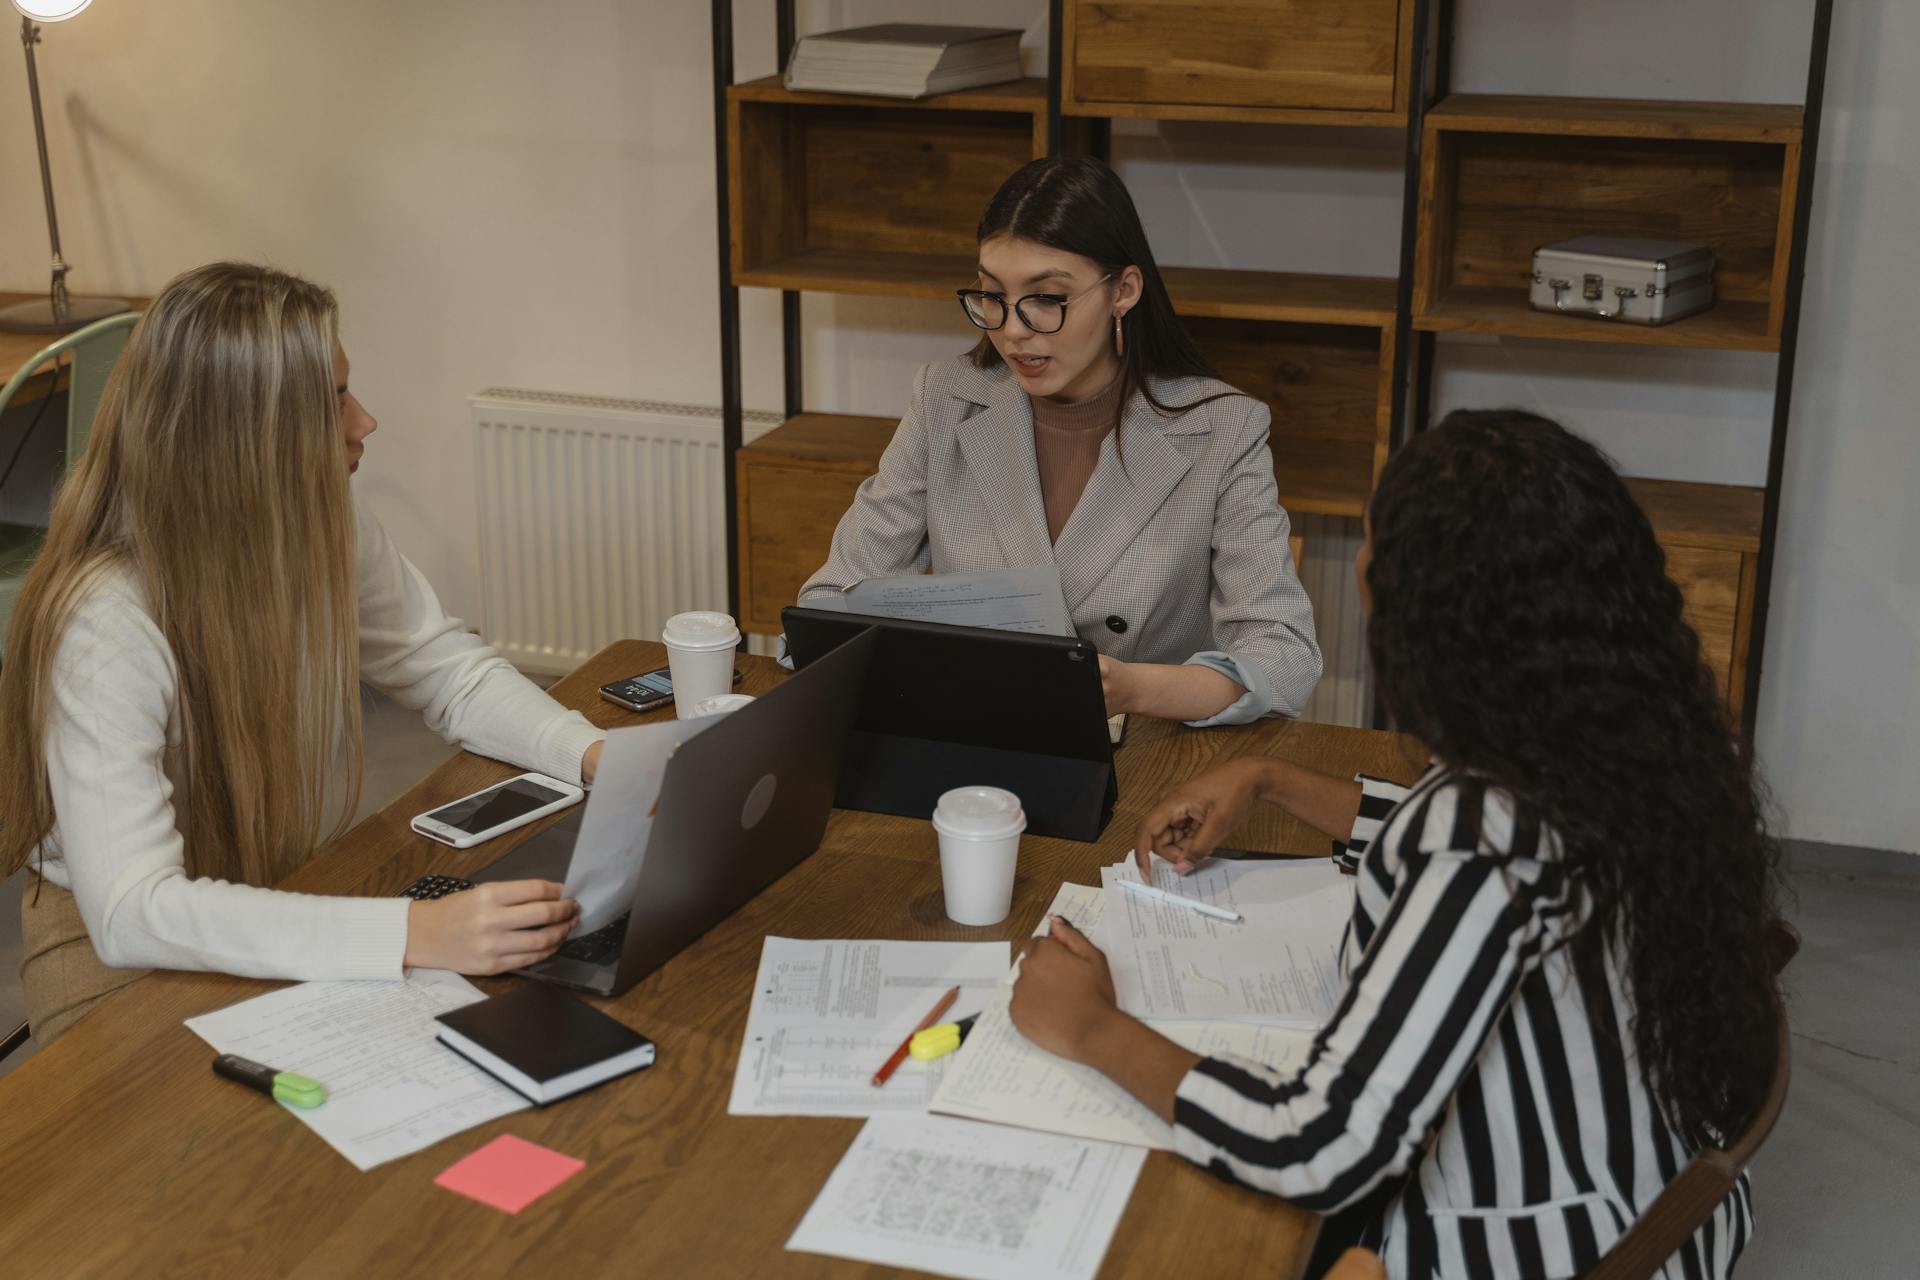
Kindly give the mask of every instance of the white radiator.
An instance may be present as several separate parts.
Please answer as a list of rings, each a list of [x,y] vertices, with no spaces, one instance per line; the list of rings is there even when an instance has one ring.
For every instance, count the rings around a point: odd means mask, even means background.
[[[491,387],[469,398],[477,448],[476,493],[480,545],[482,634],[514,664],[533,673],[566,674],[616,638],[657,638],[665,619],[685,609],[727,607],[721,422],[718,409]],[[750,440],[779,423],[777,414],[748,413],[744,435]]]
[[[1357,726],[1371,723],[1372,684],[1367,665],[1365,621],[1352,568],[1363,538],[1361,522],[1353,518],[1299,515],[1290,517],[1294,532],[1304,538],[1303,562],[1296,569],[1314,607],[1317,632],[1323,655],[1323,676],[1302,718],[1317,722]]]

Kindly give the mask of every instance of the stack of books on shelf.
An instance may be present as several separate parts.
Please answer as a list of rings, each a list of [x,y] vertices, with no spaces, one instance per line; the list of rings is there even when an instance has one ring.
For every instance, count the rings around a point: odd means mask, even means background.
[[[916,98],[1020,79],[1019,30],[896,23],[805,36],[799,40],[785,72],[785,86],[792,90]]]

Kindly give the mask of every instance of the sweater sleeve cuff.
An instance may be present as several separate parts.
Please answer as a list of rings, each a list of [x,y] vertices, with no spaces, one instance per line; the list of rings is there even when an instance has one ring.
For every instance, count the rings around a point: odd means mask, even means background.
[[[1219,651],[1204,651],[1191,656],[1183,665],[1202,666],[1215,671],[1240,684],[1246,691],[1241,697],[1209,718],[1185,722],[1191,727],[1197,728],[1250,723],[1271,713],[1275,705],[1266,676],[1255,665],[1227,652]]]
[[[605,739],[606,731],[593,725],[578,711],[570,711],[544,735],[534,763],[539,771],[560,781],[583,782],[581,770],[584,753],[595,743]]]
[[[1362,796],[1352,828],[1346,840],[1333,842],[1333,858],[1349,869],[1356,869],[1360,857],[1376,837],[1393,810],[1411,790],[1402,785],[1370,775],[1356,774],[1354,779],[1362,785]]]
[[[398,979],[403,977],[411,900],[404,898],[350,899],[352,910],[342,912],[334,945],[335,972],[331,976],[343,979]]]

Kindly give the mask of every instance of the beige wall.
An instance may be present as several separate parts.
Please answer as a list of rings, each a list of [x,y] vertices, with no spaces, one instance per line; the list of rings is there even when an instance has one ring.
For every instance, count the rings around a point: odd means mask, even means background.
[[[384,422],[358,484],[457,612],[478,608],[466,394],[494,384],[714,405],[718,398],[708,11],[694,0],[514,4],[496,0],[304,3],[266,0],[101,0],[72,22],[49,28],[40,55],[66,243],[80,288],[151,292],[177,270],[220,255],[265,259],[331,283],[341,294],[356,387]],[[1920,790],[1909,783],[1920,738],[1920,528],[1912,309],[1920,284],[1911,228],[1920,160],[1912,135],[1920,97],[1902,51],[1920,47],[1920,7],[1900,0],[1839,4],[1762,720],[1762,750],[1793,833],[1908,850],[1920,845]],[[1382,134],[1173,125],[1119,129],[1115,148],[1163,261],[1391,273],[1399,196],[1397,139]],[[1543,7],[1531,0],[1478,0],[1463,7],[1457,74],[1461,89],[1797,100],[1810,0],[1726,0]],[[1439,404],[1520,403],[1564,418],[1643,474],[1757,483],[1763,475],[1773,361],[1757,356],[1450,341],[1443,346]],[[915,364],[960,348],[967,336],[944,304],[809,296],[806,368],[810,408],[897,413]],[[38,287],[45,244],[22,67],[9,36],[0,52],[0,287]],[[743,297],[749,406],[779,407],[777,300],[752,290]],[[928,0],[818,0],[800,5],[802,30],[894,18],[940,20],[953,7]],[[771,4],[738,2],[741,77],[771,71]],[[979,0],[968,20],[1022,25],[1037,63],[1046,7],[1038,0]]]

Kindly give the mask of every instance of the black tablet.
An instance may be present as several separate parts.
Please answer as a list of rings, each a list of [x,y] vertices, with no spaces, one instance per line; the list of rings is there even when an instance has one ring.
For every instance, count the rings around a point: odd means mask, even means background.
[[[943,791],[972,784],[1002,787],[1020,797],[1031,833],[1088,841],[1097,839],[1110,817],[1118,792],[1095,648],[1083,639],[899,620],[797,606],[781,611],[789,651],[799,669],[871,626],[880,631],[849,740],[836,799],[838,807],[928,819]]]

